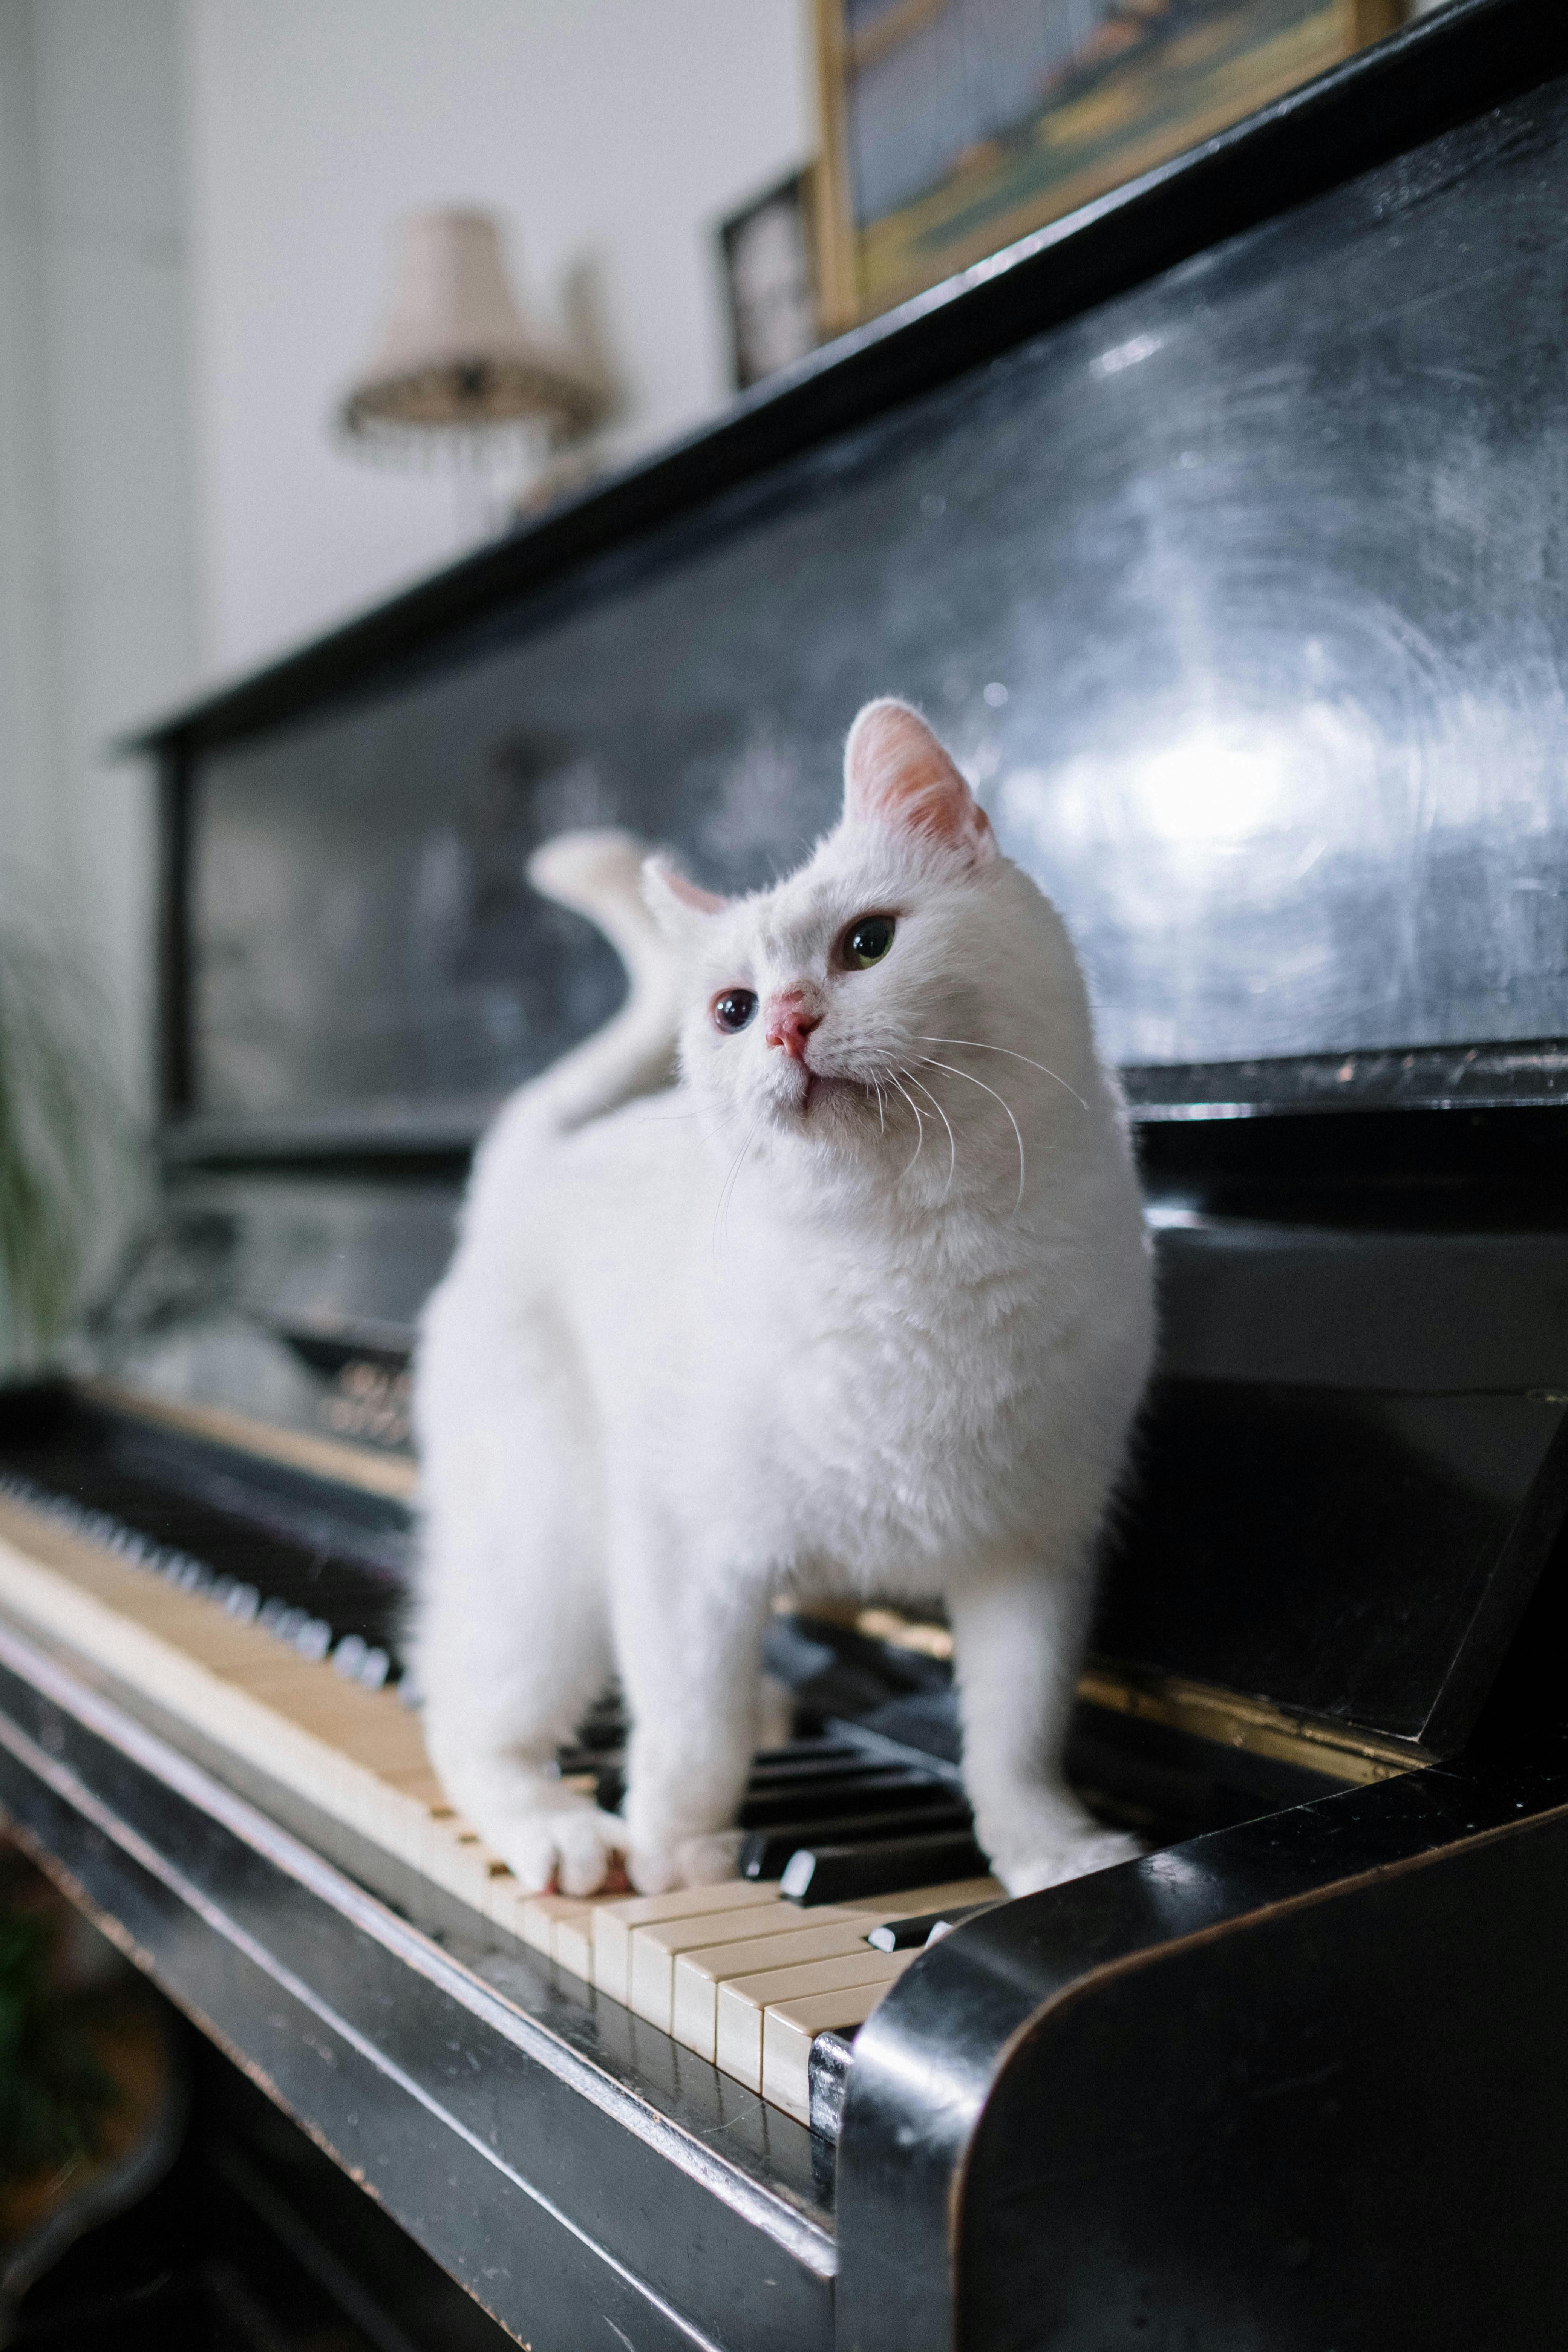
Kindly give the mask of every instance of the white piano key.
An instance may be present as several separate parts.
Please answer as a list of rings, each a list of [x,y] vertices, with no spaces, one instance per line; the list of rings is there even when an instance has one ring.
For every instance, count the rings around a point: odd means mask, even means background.
[[[801,1962],[846,1956],[870,1957],[865,1920],[842,1918],[826,1924],[806,1924],[797,1913],[795,1932],[777,1933],[683,1952],[675,1961],[669,2029],[677,2040],[710,2060],[715,2057],[718,1987],[728,1979]]]
[[[720,2069],[757,2092],[762,2088],[763,2013],[770,2005],[894,1981],[917,1955],[913,1951],[886,1955],[868,1948],[864,1954],[857,1953],[763,1971],[721,1983],[718,1990],[715,2059]]]
[[[1005,1899],[1005,1892],[1000,1882],[989,1875],[900,1890],[894,1894],[866,1897],[846,1898],[831,1908],[865,1917],[868,1926],[877,1920],[910,1916],[940,1909]],[[797,1916],[807,1919],[817,1915],[812,1908],[790,1906]]]
[[[683,1952],[799,1930],[803,1916],[797,1908],[777,1904],[758,1906],[755,1915],[742,1909],[711,1917],[690,1917],[638,1927],[631,1937],[630,2007],[639,2015],[670,2032],[672,2021],[675,1963]],[[826,1927],[840,1926],[847,1916],[825,1906],[817,1912],[816,1924]]]
[[[812,2042],[819,2032],[854,2031],[866,2021],[889,1987],[885,1983],[875,1983],[786,2000],[770,2006],[763,2011],[762,2096],[802,2122],[809,2125],[809,2061]]]
[[[587,1985],[594,1984],[594,1921],[597,1904],[595,1898],[577,1899],[568,1911],[563,1902],[555,1917],[551,1954],[555,1962]]]
[[[755,1958],[745,1942],[728,1935],[710,1948],[689,1948],[676,1956],[669,2029],[679,2041],[711,2058],[717,2052],[717,1990],[729,1979],[768,1964],[782,1967],[793,1959],[859,1953],[870,1928],[889,1918],[911,1916],[956,1902],[959,1890],[969,1890],[967,1900],[984,1899],[971,1891],[977,1886],[1001,1894],[995,1882],[985,1880],[903,1891],[847,1906],[804,1908],[782,1900],[755,1922]]]
[[[594,1922],[594,1979],[596,1989],[626,2005],[630,2005],[631,1937],[641,1927],[713,1914],[766,1906],[777,1903],[776,1887],[735,1880],[711,1885],[675,1890],[663,1895],[611,1897],[596,1908]]]

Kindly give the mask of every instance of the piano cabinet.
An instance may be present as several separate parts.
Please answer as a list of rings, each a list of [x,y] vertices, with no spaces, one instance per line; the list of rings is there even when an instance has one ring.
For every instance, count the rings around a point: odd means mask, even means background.
[[[1002,2351],[1240,2345],[1307,2352],[1327,2345],[1451,2347],[1559,2342],[1568,2302],[1562,2237],[1542,2223],[1568,2189],[1568,2042],[1560,2016],[1561,1951],[1568,1919],[1568,1754],[1550,1767],[1427,1772],[1330,1798],[1199,1840],[1050,1901],[1027,1900],[954,1932],[890,1991],[858,2036],[846,2107],[839,2189],[840,2340],[862,2352],[934,2352],[955,2342]]]
[[[43,1866],[482,2308],[531,2351],[945,2352],[1552,2352],[1567,2339],[1568,2048],[1558,1991],[1568,1895],[1564,1586],[1568,1505],[1568,793],[1563,749],[1568,13],[1537,0],[1456,0],[1302,91],[756,389],[706,430],[148,733],[161,789],[159,1208],[61,1388],[0,1400],[0,1810]],[[605,1017],[618,984],[605,949],[522,885],[527,851],[563,823],[616,822],[670,843],[707,881],[749,887],[831,816],[837,744],[859,700],[891,688],[925,701],[972,764],[1004,844],[1055,895],[1079,938],[1137,1136],[1162,1297],[1161,1362],[1105,1571],[1068,1762],[1089,1801],[1145,1836],[1145,1859],[1015,1903],[973,1879],[940,1625],[775,1620],[768,1654],[794,1686],[800,1746],[753,1770],[757,1868],[849,1849],[798,2001],[752,1960],[797,1916],[760,1880],[725,2040],[722,1945],[583,1905],[529,1903],[434,1790],[395,1685],[416,1475],[405,1429],[409,1354],[483,1120],[504,1091]],[[890,1918],[963,1913],[933,1946],[859,1958],[910,1810],[963,1870],[892,1890]],[[611,1707],[583,1726],[561,1769],[614,1790]]]

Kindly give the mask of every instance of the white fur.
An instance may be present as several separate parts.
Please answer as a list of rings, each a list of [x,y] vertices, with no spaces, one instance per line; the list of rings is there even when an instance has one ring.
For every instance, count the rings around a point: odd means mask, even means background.
[[[1059,1780],[1059,1753],[1089,1604],[1091,1552],[1147,1372],[1152,1331],[1150,1267],[1119,1092],[1097,1059],[1083,982],[1062,923],[1031,880],[1006,859],[936,740],[901,704],[865,711],[850,739],[846,818],[794,877],[735,903],[710,902],[654,861],[639,902],[626,836],[569,836],[539,853],[533,879],[597,918],[629,965],[631,1001],[604,1031],[510,1100],[480,1149],[454,1264],[426,1309],[416,1382],[426,1527],[416,1662],[431,1756],[451,1796],[528,1887],[591,1892],[620,1856],[645,1891],[727,1875],[757,1722],[759,1639],[777,1593],[942,1595],[955,1633],[967,1780],[982,1843],[1016,1894],[1126,1858],[1132,1842],[1097,1828]],[[605,1816],[549,1777],[552,1754],[616,1668],[633,1718],[626,1819]],[[715,1026],[712,1000],[726,988],[798,989],[819,1019],[801,1062],[765,1040],[763,1013],[735,1035]],[[853,918],[893,912],[894,946],[869,970],[837,969],[833,955]],[[658,1093],[678,1023],[682,1077]]]

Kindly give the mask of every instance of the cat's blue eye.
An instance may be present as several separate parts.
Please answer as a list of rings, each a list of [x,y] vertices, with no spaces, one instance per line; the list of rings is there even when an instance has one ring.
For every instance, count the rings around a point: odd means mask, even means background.
[[[895,928],[894,919],[888,916],[871,915],[858,919],[850,928],[844,939],[842,951],[844,962],[849,969],[866,969],[879,961],[886,955],[892,942]]]
[[[744,1029],[752,1020],[757,1009],[758,999],[754,992],[744,989],[734,989],[724,992],[714,1000],[711,1010],[715,1024],[722,1031],[732,1033]]]

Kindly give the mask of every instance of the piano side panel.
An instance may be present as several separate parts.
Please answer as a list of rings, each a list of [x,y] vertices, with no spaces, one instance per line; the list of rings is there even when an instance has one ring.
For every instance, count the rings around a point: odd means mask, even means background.
[[[965,2352],[1185,2352],[1189,2346],[1268,2345],[1270,2352],[1557,2351],[1568,2332],[1562,2215],[1568,2207],[1568,2040],[1562,2024],[1562,1955],[1568,1932],[1568,1808],[1548,1815],[1444,1854],[1427,1866],[1363,1880],[1300,1914],[1252,1918],[1238,1932],[1172,1954],[1157,1970],[1113,1977],[1077,2012],[1045,2026],[1010,2067],[976,2141],[964,2187],[957,2341]]]
[[[1501,1764],[1485,1778],[1434,1770],[1319,1801],[1020,1902],[958,1928],[905,1974],[857,2039],[839,2149],[840,2352],[1115,2352],[1267,2344],[1270,2352],[1392,2352],[1561,2342],[1542,2328],[1552,2293],[1565,2309],[1554,2261],[1568,2157],[1560,2125],[1568,2050],[1556,2024],[1562,1937],[1568,1919],[1568,1774]],[[1445,2333],[1404,2328],[1399,2296],[1426,2297],[1406,2257],[1432,2245],[1433,2294],[1415,2305]],[[1517,2256],[1522,2335],[1472,2324],[1504,2293]],[[1497,2168],[1495,2189],[1469,2169],[1470,2147]],[[1419,2185],[1432,2168],[1430,2216]]]

